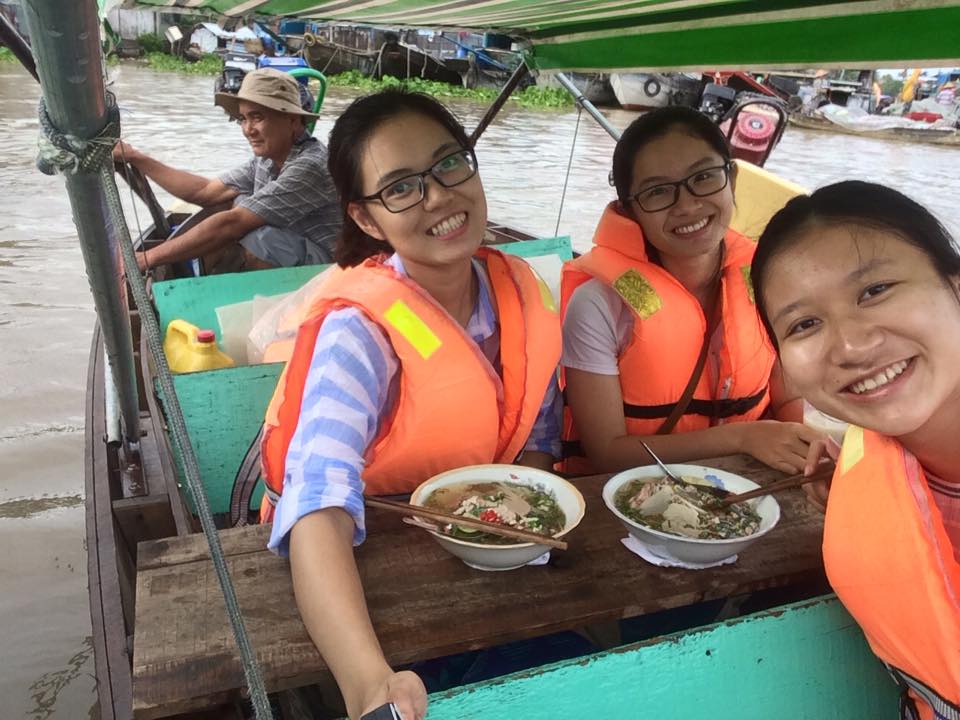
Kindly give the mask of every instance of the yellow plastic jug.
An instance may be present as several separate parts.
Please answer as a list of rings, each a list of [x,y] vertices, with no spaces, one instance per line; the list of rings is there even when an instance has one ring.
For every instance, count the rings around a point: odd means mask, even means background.
[[[214,331],[207,329],[201,329],[180,318],[169,322],[164,342],[163,349],[172,372],[180,373],[201,371],[234,366],[234,361],[218,348]]]

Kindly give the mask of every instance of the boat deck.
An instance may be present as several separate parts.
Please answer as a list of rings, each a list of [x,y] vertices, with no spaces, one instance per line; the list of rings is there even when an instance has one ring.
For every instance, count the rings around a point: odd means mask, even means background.
[[[548,565],[500,573],[476,572],[445,552],[427,533],[403,524],[397,515],[368,510],[368,538],[356,555],[373,624],[389,662],[397,665],[710,600],[782,587],[825,587],[821,557],[822,516],[808,505],[799,489],[780,495],[782,515],[779,525],[732,565],[697,572],[653,567],[628,551],[619,541],[627,535],[622,525],[604,506],[600,493],[608,474],[575,480],[589,508],[580,526],[569,535],[570,550],[556,553]],[[199,709],[231,700],[244,688],[243,675],[204,537],[194,535],[142,543],[139,547],[134,658],[134,709],[137,718],[155,718]],[[269,526],[254,526],[221,531],[221,537],[247,627],[270,691],[311,683],[323,676],[326,668],[302,625],[295,603],[288,563],[265,550]],[[743,455],[704,462],[766,483],[782,475]]]

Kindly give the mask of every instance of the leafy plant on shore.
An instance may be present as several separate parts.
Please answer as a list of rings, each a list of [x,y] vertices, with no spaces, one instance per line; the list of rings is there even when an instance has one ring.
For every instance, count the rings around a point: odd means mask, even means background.
[[[178,57],[159,52],[151,52],[146,55],[146,62],[151,69],[168,72],[177,72],[194,75],[206,75],[215,76],[221,72],[223,65],[221,58],[212,54],[205,54],[197,61],[192,63]]]
[[[389,76],[376,80],[371,78],[356,70],[352,70],[328,77],[328,83],[332,86],[348,87],[370,93],[387,88],[405,87],[410,90],[420,92],[442,98],[452,97],[470,99],[485,103],[491,103],[498,95],[498,89],[488,87],[470,88],[419,78],[401,79]],[[512,95],[510,99],[525,107],[536,108],[568,108],[574,103],[567,93],[561,89],[530,86]]]
[[[410,90],[441,98],[460,98],[473,100],[486,104],[491,103],[498,95],[498,89],[487,87],[471,88],[418,78],[400,79],[390,76],[378,80],[370,78],[356,69],[327,77],[329,86],[353,88],[365,93],[372,93],[382,89],[404,87]],[[218,75],[222,69],[222,60],[213,54],[204,55],[198,62],[190,63],[178,57],[158,52],[150,52],[145,56],[148,66],[158,71],[177,72],[196,75]],[[510,100],[523,107],[542,109],[566,109],[573,105],[573,99],[563,89],[530,86],[513,94]]]
[[[537,108],[568,108],[574,105],[573,97],[564,89],[552,87],[529,86],[514,94],[510,97],[524,107]]]
[[[145,33],[137,36],[137,42],[146,54],[164,52],[167,44],[165,38],[157,33]]]
[[[0,47],[0,63],[17,61],[16,57],[10,49],[6,47]]]

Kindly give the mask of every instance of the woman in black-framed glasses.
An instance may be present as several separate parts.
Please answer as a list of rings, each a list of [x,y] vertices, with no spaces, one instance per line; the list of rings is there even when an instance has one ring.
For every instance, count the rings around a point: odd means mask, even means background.
[[[404,495],[435,474],[466,465],[516,462],[549,470],[560,451],[561,402],[556,378],[561,345],[559,315],[541,281],[524,261],[482,246],[488,211],[476,159],[463,127],[442,104],[426,95],[391,89],[354,101],[335,123],[329,139],[329,167],[345,217],[335,256],[337,264],[294,312],[304,319],[265,420],[261,456],[267,490],[260,520],[274,522],[268,547],[281,555],[289,554],[297,603],[309,633],[340,686],[350,718],[357,718],[390,701],[407,720],[423,720],[427,701],[424,685],[413,671],[396,672],[386,663],[368,616],[352,548],[365,539],[364,495]]]
[[[801,472],[808,447],[820,435],[798,423],[776,421],[769,417],[802,417],[802,402],[789,397],[781,386],[773,350],[763,333],[753,300],[749,268],[756,244],[731,229],[737,170],[722,132],[705,116],[691,108],[673,107],[652,111],[630,124],[616,146],[611,177],[619,198],[605,209],[594,237],[595,249],[566,266],[563,279],[564,351],[562,361],[568,410],[564,429],[566,468],[570,471],[612,471],[652,463],[640,440],[644,440],[665,461],[680,462],[743,451],[784,472]]]

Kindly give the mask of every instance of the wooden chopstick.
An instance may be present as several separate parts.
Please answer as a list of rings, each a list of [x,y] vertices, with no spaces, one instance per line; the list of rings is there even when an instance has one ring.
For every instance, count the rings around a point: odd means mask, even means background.
[[[729,496],[718,501],[719,506],[725,506],[788,489],[801,486],[811,482],[829,480],[833,475],[835,466],[831,463],[819,468],[809,476],[795,475],[776,481],[766,486],[746,492]]]
[[[527,542],[531,542],[562,550],[567,550],[567,542],[529,531],[522,530],[499,524],[451,514],[419,506],[379,498],[365,497],[364,501],[367,506],[401,514],[408,516],[425,518],[444,523],[481,530],[491,534]]]

